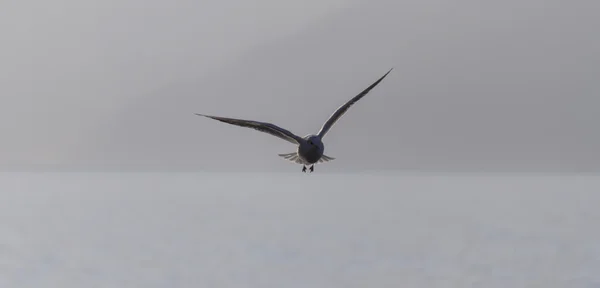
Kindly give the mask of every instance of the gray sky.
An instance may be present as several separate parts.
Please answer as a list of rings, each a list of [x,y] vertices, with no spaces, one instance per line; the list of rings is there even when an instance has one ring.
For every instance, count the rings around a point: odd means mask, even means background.
[[[495,170],[510,171],[600,171],[600,136],[597,130],[600,87],[600,39],[597,35],[598,1],[512,0],[487,3],[472,1],[393,1],[383,0],[344,2],[340,0],[291,2],[275,1],[173,1],[167,2],[131,1],[78,2],[65,1],[0,4],[0,32],[4,36],[0,59],[2,149],[0,155],[6,169],[53,167],[77,169],[104,167],[108,169],[172,169],[300,170],[275,154],[295,151],[293,146],[272,136],[194,116],[194,112],[274,122],[300,135],[315,133],[335,108],[370,84],[392,66],[396,69],[370,94],[350,109],[325,138],[326,154],[338,159],[315,169],[326,171],[373,169]]]

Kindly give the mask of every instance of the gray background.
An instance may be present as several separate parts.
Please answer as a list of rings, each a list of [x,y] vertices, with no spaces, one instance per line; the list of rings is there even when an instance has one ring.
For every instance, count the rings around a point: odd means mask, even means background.
[[[406,1],[272,1],[109,1],[87,2],[62,0],[26,2],[5,1],[0,4],[0,34],[3,40],[0,55],[0,129],[2,136],[0,155],[3,170],[57,169],[68,170],[185,170],[190,169],[295,171],[300,169],[275,155],[294,151],[294,146],[268,135],[194,116],[194,112],[274,122],[302,136],[316,132],[332,111],[392,67],[396,69],[370,94],[351,109],[325,137],[326,154],[338,159],[315,169],[321,171],[392,169],[462,171],[600,171],[598,120],[600,62],[597,12],[600,7],[599,1],[515,0],[487,2],[462,0]]]
[[[598,227],[600,177],[409,176],[398,173],[367,175],[302,174],[289,172],[274,177],[269,173],[0,173],[0,287],[38,288],[125,287],[181,288],[186,287],[357,287],[448,287],[452,288],[475,287],[504,288],[509,287],[596,288],[600,286],[600,231]]]

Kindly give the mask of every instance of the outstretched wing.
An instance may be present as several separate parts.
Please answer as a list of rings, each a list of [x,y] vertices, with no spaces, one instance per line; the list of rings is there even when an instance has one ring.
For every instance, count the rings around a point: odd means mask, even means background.
[[[302,138],[294,134],[289,131],[270,123],[248,120],[237,119],[206,115],[195,113],[197,115],[206,117],[226,123],[238,126],[250,128],[266,133],[270,134],[294,144],[299,144],[302,140]]]
[[[323,138],[325,135],[331,128],[340,117],[355,103],[363,97],[372,89],[376,86],[391,72],[393,68],[392,68],[376,81],[360,93],[351,99],[346,103],[338,108],[329,118],[323,125],[318,133],[319,137]]]

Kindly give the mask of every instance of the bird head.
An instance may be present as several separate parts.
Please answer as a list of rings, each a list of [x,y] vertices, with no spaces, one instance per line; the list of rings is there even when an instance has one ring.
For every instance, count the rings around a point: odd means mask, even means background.
[[[317,135],[310,135],[306,137],[307,142],[310,146],[319,147],[322,145],[321,140]]]

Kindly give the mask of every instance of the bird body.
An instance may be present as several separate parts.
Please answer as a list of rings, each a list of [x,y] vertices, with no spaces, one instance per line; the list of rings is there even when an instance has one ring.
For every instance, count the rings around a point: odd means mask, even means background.
[[[306,166],[310,166],[310,172],[314,172],[314,164],[331,161],[335,158],[324,155],[325,148],[322,140],[326,134],[341,116],[355,103],[363,97],[372,89],[380,83],[392,70],[392,68],[375,82],[341,106],[334,112],[322,126],[317,134],[311,134],[304,137],[300,137],[287,130],[273,124],[264,122],[206,115],[197,113],[195,114],[233,125],[250,128],[269,134],[287,141],[293,144],[297,145],[297,151],[292,153],[277,154],[285,159],[295,163],[304,165],[302,171],[306,173]]]
[[[304,163],[308,165],[313,164],[317,162],[322,158],[324,151],[324,145],[318,135],[309,135],[304,137],[305,141],[298,145],[297,153]]]

